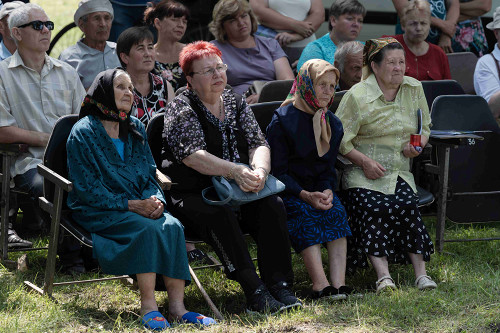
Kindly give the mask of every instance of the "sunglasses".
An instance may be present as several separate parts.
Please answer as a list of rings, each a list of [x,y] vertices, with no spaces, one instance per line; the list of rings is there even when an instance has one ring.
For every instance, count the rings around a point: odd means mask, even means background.
[[[43,30],[43,26],[47,27],[48,30],[53,30],[54,28],[54,22],[50,21],[45,21],[45,22],[38,20],[21,25],[17,27],[19,28],[23,28],[28,26],[32,26],[34,30],[40,31]]]

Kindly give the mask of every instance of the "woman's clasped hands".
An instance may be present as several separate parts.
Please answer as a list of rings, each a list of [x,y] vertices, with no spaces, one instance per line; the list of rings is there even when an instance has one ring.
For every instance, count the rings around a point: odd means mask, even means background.
[[[129,200],[128,202],[129,210],[138,214],[145,217],[153,219],[158,219],[162,215],[164,210],[164,206],[162,202],[154,196],[150,196],[152,197],[146,199],[140,200]]]
[[[320,210],[327,210],[333,207],[332,203],[333,197],[333,192],[329,189],[327,189],[322,192],[310,192],[302,190],[299,195],[300,199],[304,201],[314,208]]]
[[[232,174],[233,178],[242,191],[247,192],[252,192],[257,193],[262,190],[265,184],[266,180],[266,173],[263,168],[257,168],[253,170],[243,165],[237,165],[233,167]]]

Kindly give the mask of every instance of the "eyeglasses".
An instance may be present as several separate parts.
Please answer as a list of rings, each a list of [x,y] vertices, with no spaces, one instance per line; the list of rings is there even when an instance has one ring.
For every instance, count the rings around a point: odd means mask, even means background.
[[[40,31],[43,30],[43,26],[47,27],[48,30],[53,30],[54,28],[54,22],[50,21],[45,21],[45,22],[38,20],[34,21],[32,21],[28,23],[18,26],[18,28],[23,28],[31,25],[32,26],[34,30]]]
[[[222,73],[226,72],[227,68],[228,68],[227,64],[220,64],[213,68],[209,68],[205,70],[196,72],[191,72],[190,75],[191,76],[194,74],[198,74],[204,76],[211,76],[215,75],[215,72]]]

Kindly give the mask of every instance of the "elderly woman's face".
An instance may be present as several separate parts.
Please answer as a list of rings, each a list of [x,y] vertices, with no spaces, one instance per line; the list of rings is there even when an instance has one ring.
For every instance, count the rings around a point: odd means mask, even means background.
[[[337,79],[336,75],[333,71],[329,71],[322,75],[319,79],[315,80],[314,85],[314,89],[318,102],[319,106],[322,108],[327,107],[335,93],[335,87]]]
[[[187,27],[187,20],[185,16],[179,17],[174,17],[173,15],[165,17],[160,20],[155,18],[155,26],[163,38],[174,39],[172,40],[179,41],[183,37]]]
[[[398,87],[402,83],[405,70],[405,55],[403,49],[394,49],[385,51],[384,57],[379,65],[372,61],[372,68],[375,75],[378,81],[382,86],[381,88],[387,87],[388,88]]]
[[[226,85],[227,81],[226,71],[227,67],[223,63],[220,57],[216,55],[212,55],[207,57],[196,60],[193,62],[191,70],[192,74],[186,77],[192,87],[199,95],[202,99],[205,94],[222,93]]]
[[[223,28],[226,33],[228,41],[234,41],[232,40],[240,41],[245,39],[249,37],[252,31],[252,24],[250,15],[246,12],[239,12],[235,18],[230,19],[223,22]]]
[[[430,15],[421,11],[416,12],[408,15],[408,16],[403,27],[405,38],[410,42],[415,43],[419,43],[425,41],[429,33],[430,29]]]
[[[128,113],[131,109],[133,101],[133,86],[130,78],[128,74],[122,73],[114,78],[113,83],[115,101],[118,111],[123,111]]]

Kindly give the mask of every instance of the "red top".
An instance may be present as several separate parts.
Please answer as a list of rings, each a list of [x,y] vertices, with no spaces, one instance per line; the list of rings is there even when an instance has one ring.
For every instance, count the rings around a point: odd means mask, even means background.
[[[405,75],[412,77],[420,81],[427,80],[438,80],[451,79],[448,59],[445,53],[439,46],[429,43],[429,48],[426,54],[421,56],[415,56],[411,50],[407,46],[401,33],[400,35],[392,36],[401,43],[404,48],[406,65]]]

